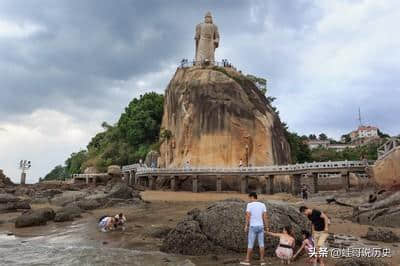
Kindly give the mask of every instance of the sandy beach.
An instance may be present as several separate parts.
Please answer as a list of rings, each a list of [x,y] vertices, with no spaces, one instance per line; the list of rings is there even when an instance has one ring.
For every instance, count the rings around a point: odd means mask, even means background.
[[[203,193],[156,191],[146,191],[142,193],[143,198],[147,203],[143,206],[139,207],[125,206],[116,208],[98,209],[83,214],[83,217],[72,222],[55,223],[51,222],[44,226],[22,228],[14,229],[14,224],[6,221],[12,221],[19,213],[0,214],[0,218],[3,222],[0,226],[0,234],[7,234],[22,241],[33,237],[50,238],[57,242],[68,242],[72,245],[82,245],[100,248],[133,250],[143,252],[158,252],[163,239],[151,237],[149,233],[156,228],[167,227],[173,228],[184,217],[186,213],[194,208],[204,208],[212,202],[229,198],[240,198],[247,201],[247,195],[235,193]],[[336,234],[346,234],[358,237],[364,236],[368,229],[368,225],[360,225],[344,219],[351,213],[351,209],[336,205],[328,205],[318,198],[312,198],[306,204],[311,207],[324,211],[331,219],[330,232]],[[234,253],[194,257],[160,253],[160,261],[176,261],[189,259],[197,265],[223,265],[233,259],[240,259],[245,255]],[[106,233],[99,232],[96,226],[98,217],[108,214],[114,214],[122,212],[126,215],[128,222],[125,231],[114,231]],[[291,204],[302,205],[304,200],[282,193],[273,195],[261,195],[259,199],[268,200],[282,200]],[[400,265],[400,248],[395,244],[380,243],[374,242],[380,246],[390,248],[392,257],[386,260],[393,265]],[[295,261],[291,265],[307,265],[304,257]],[[279,261],[275,258],[267,258],[269,265],[278,265]],[[334,259],[328,259],[328,265],[334,265]],[[44,205],[33,205],[33,209],[46,206]],[[400,229],[390,229],[399,234]]]

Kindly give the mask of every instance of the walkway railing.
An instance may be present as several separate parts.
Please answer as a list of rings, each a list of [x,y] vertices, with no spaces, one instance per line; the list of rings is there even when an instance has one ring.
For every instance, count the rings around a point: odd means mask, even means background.
[[[101,177],[108,176],[108,174],[106,173],[93,173],[91,174],[74,174],[70,177],[75,178],[84,178]]]
[[[234,68],[232,64],[226,59],[224,59],[220,62],[216,61],[212,62],[204,61],[199,61],[184,59],[183,59],[180,61],[179,68],[182,68],[196,66],[205,66],[210,65],[222,67],[229,67]]]
[[[390,153],[396,149],[400,147],[400,139],[398,138],[392,138],[388,140],[388,141],[378,148],[378,159],[382,159],[384,158]]]
[[[122,171],[125,172],[132,170],[136,171],[137,175],[153,174],[180,173],[187,173],[187,174],[200,172],[205,173],[235,173],[239,174],[248,172],[257,173],[280,172],[288,172],[301,170],[302,171],[315,170],[322,169],[326,169],[363,168],[373,164],[373,161],[337,161],[335,162],[318,162],[298,164],[286,165],[261,166],[259,167],[236,167],[232,168],[224,167],[196,167],[174,168],[137,168],[137,164],[135,165],[131,165],[123,166]]]

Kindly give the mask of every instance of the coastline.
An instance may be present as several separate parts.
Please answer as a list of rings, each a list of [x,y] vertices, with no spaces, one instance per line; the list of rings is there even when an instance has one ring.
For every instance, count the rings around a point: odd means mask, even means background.
[[[18,217],[19,213],[12,213],[0,214],[0,221],[4,221],[0,226],[0,235],[3,239],[12,238],[22,242],[47,241],[55,246],[60,244],[74,248],[88,247],[112,253],[120,248],[122,253],[130,251],[138,252],[135,256],[144,258],[148,256],[152,257],[154,265],[170,263],[169,265],[178,265],[186,260],[190,260],[196,265],[238,265],[236,264],[223,263],[243,258],[244,254],[220,254],[204,256],[186,256],[161,253],[159,249],[162,243],[162,238],[151,237],[151,232],[158,228],[166,227],[173,228],[185,216],[187,212],[195,208],[204,209],[212,202],[229,198],[240,198],[246,200],[247,195],[234,192],[222,193],[216,193],[210,192],[202,193],[159,191],[145,191],[141,193],[146,203],[142,206],[126,206],[92,210],[84,213],[81,218],[71,222],[54,223],[50,222],[44,226],[20,228],[15,228],[13,223],[6,222]],[[323,197],[315,197],[306,202],[308,206],[322,210],[331,218],[330,232],[336,234],[345,234],[360,237],[366,234],[369,226],[357,224],[345,219],[345,217],[352,212],[348,208],[336,205],[329,205],[323,202]],[[114,215],[122,211],[127,217],[126,231],[114,231],[106,233],[99,232],[97,228],[97,219],[103,215]],[[282,200],[291,204],[300,205],[304,204],[302,200],[288,194],[281,193],[273,195],[260,195],[261,200]],[[392,265],[400,265],[400,249],[398,245],[379,242],[372,242],[391,249],[392,259],[385,259]],[[304,256],[299,260],[294,261],[291,265],[306,265]],[[267,261],[273,265],[279,264],[279,259],[267,257]],[[336,260],[329,258],[326,265],[333,265]],[[394,232],[400,235],[400,228],[390,228]],[[45,206],[33,204],[33,209]],[[105,262],[97,265],[109,265]],[[366,244],[371,241],[363,240]],[[46,205],[56,209],[53,205]]]

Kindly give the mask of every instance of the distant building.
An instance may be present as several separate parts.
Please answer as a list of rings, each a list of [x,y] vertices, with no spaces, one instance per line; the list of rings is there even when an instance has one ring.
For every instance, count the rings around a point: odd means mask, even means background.
[[[346,144],[332,144],[328,145],[329,150],[330,149],[333,149],[339,152],[345,150],[346,148],[353,149],[351,148],[356,148],[356,145]]]
[[[378,128],[373,126],[364,126],[362,125],[357,128],[357,130],[350,132],[351,143],[354,145],[360,145],[379,139]]]
[[[307,144],[310,150],[316,149],[318,148],[333,149],[337,151],[342,151],[347,148],[353,148],[357,147],[355,145],[347,144],[331,144],[330,140],[309,140],[308,139]]]
[[[311,150],[319,148],[328,148],[329,144],[330,146],[330,141],[328,140],[308,140],[307,143],[308,146],[310,150]]]

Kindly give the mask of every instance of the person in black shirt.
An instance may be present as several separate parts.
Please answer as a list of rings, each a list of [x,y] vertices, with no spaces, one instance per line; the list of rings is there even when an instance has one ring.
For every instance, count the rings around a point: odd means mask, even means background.
[[[324,244],[329,235],[328,231],[329,219],[324,213],[316,209],[311,209],[305,206],[301,206],[299,209],[300,212],[308,217],[312,224],[312,233],[314,241],[316,245],[316,252],[318,253],[319,249],[324,246]],[[322,257],[316,257],[319,262],[321,266],[325,266],[323,262]]]
[[[308,189],[306,185],[302,185],[301,190],[301,192],[303,200],[307,200],[308,198]]]

